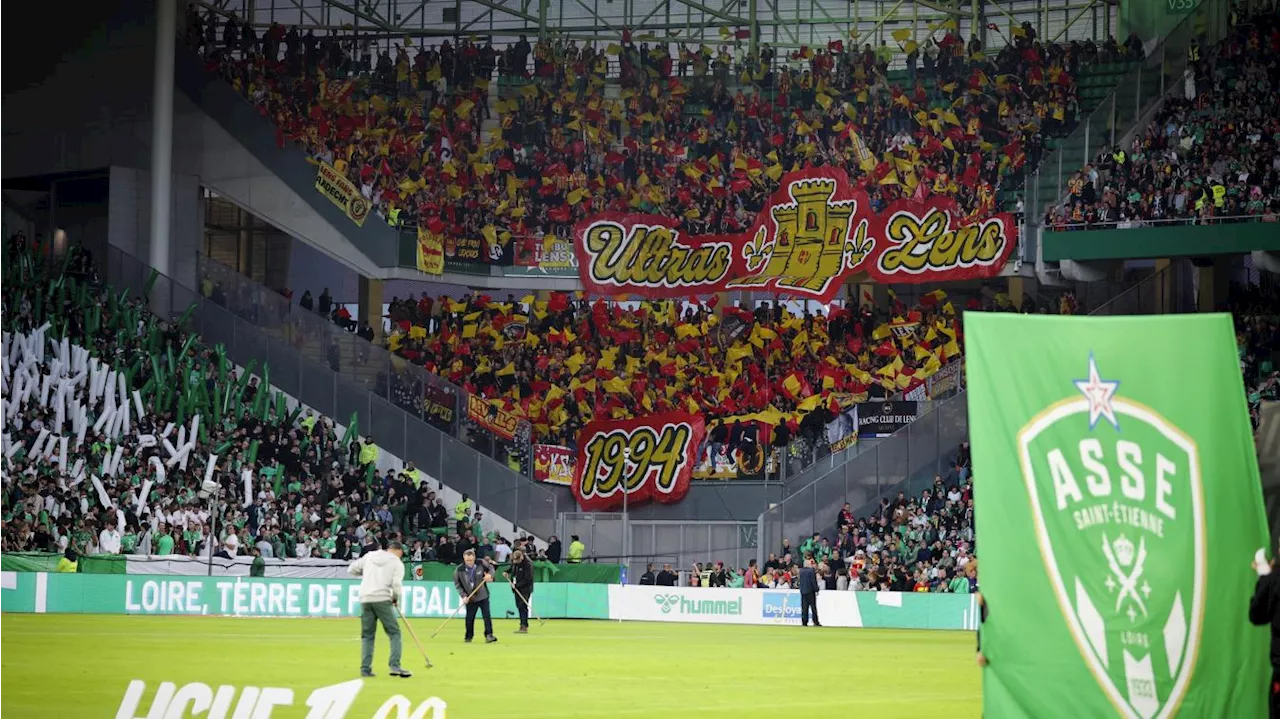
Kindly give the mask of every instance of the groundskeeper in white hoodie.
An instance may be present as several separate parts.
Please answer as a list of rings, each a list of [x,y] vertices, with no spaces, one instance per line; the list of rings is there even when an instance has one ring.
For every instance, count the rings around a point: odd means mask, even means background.
[[[366,603],[394,601],[398,603],[403,591],[404,567],[401,558],[391,551],[377,550],[364,555],[349,565],[349,573],[361,578],[359,602]]]

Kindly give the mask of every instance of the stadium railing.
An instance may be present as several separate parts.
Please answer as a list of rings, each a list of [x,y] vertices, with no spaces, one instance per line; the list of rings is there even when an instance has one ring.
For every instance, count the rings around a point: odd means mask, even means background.
[[[1042,226],[1045,211],[1063,197],[1069,177],[1086,164],[1092,163],[1102,149],[1116,145],[1127,132],[1138,124],[1152,104],[1183,80],[1188,64],[1188,51],[1193,40],[1198,40],[1203,53],[1223,38],[1230,30],[1227,14],[1229,7],[1227,0],[1204,0],[1152,48],[1144,59],[1122,78],[1105,100],[1080,122],[1078,127],[1058,144],[1056,149],[1046,154],[1025,183],[1025,205],[1030,226],[1024,236],[1027,242],[1035,242],[1038,236],[1036,229]],[[1036,247],[1028,247],[1027,257],[1036,257]]]
[[[198,260],[197,276],[201,279],[221,286],[224,297],[209,298],[271,337],[289,341],[314,360],[330,367],[329,352],[332,345],[337,345],[338,375],[343,379],[397,405],[411,415],[429,423],[458,440],[471,443],[472,448],[499,462],[506,462],[511,449],[528,450],[496,436],[482,427],[466,420],[467,393],[460,387],[338,326],[327,317],[304,309],[275,291],[202,254]],[[531,427],[522,420],[516,436],[528,438]],[[344,423],[349,415],[334,416]]]
[[[1127,230],[1131,229],[1188,226],[1210,226],[1227,224],[1258,223],[1264,222],[1264,215],[1258,214],[1175,218],[1166,218],[1151,220],[1136,220],[1105,222],[1056,224],[1050,227],[1046,227],[1046,231],[1066,231]]]
[[[913,495],[932,485],[935,474],[946,476],[951,472],[950,456],[968,435],[967,406],[964,392],[952,398],[935,404],[932,410],[889,437],[877,440],[862,452],[816,476],[813,480],[792,492],[782,501],[762,514],[758,522],[759,552],[758,559],[763,562],[771,548],[779,547],[784,536],[793,540],[819,532],[828,533],[834,526],[842,505],[847,501],[855,508],[855,516],[864,517],[880,497],[900,491]]]
[[[145,298],[154,313],[174,321],[184,318],[183,330],[200,335],[206,346],[224,345],[227,358],[242,368],[254,364],[254,372],[315,411],[345,425],[355,417],[360,434],[371,436],[382,450],[414,466],[454,490],[469,494],[482,508],[543,539],[556,532],[557,494],[477,451],[467,443],[403,409],[386,396],[371,392],[364,375],[336,373],[328,365],[291,345],[288,333],[268,332],[240,316],[246,311],[265,312],[264,305],[249,305],[238,314],[204,297],[201,293],[160,274]],[[140,299],[154,270],[143,262],[111,246],[106,257],[104,279],[117,292],[128,290],[131,297]],[[393,372],[391,360],[378,369]],[[353,361],[345,355],[342,364]]]

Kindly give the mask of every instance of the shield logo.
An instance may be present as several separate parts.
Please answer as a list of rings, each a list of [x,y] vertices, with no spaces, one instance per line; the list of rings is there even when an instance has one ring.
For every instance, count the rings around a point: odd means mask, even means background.
[[[1204,508],[1199,457],[1196,442],[1153,409],[1119,394],[1120,381],[1102,379],[1093,353],[1089,355],[1088,378],[1074,381],[1077,392],[1043,410],[1019,431],[1020,466],[1032,508],[1040,552],[1064,619],[1090,671],[1121,716],[1139,719],[1172,716],[1177,712],[1193,673],[1201,634],[1206,569]]]

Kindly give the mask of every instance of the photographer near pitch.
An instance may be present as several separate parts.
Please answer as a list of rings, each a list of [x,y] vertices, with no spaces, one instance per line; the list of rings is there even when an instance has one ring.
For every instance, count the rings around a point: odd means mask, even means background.
[[[515,591],[515,600],[519,616],[519,626],[518,633],[528,633],[530,610],[529,604],[534,588],[533,564],[522,550],[515,550],[512,555],[510,572],[504,572],[504,577],[510,581]]]
[[[493,580],[492,568],[482,560],[477,563],[475,551],[470,548],[463,553],[463,564],[456,569],[454,581],[466,610],[465,621],[465,642],[471,642],[474,635],[475,618],[478,611],[483,617],[486,643],[497,642],[493,629],[487,584]]]
[[[1249,612],[1249,619],[1252,624],[1262,626],[1271,625],[1271,661],[1273,672],[1269,690],[1271,719],[1280,719],[1280,572],[1276,572],[1275,561],[1266,562],[1261,549],[1252,565],[1259,575],[1254,595],[1250,601]]]

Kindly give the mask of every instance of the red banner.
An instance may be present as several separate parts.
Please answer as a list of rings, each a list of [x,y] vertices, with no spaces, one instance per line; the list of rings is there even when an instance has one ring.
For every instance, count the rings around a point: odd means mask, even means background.
[[[574,230],[580,278],[587,291],[607,295],[633,294],[657,299],[729,290],[747,290],[829,302],[852,275],[885,283],[935,283],[997,276],[1016,245],[1017,226],[1009,212],[978,220],[966,218],[952,198],[939,196],[923,200],[897,200],[879,213],[873,213],[867,191],[850,183],[842,168],[812,168],[786,175],[749,231],[738,235],[686,236],[676,220],[667,217],[625,213],[605,213],[582,220]]]
[[[520,418],[475,395],[468,395],[467,411],[469,419],[501,437],[507,440],[513,440],[520,424]]]
[[[692,471],[697,461],[697,452],[705,433],[704,419],[699,415],[674,412],[627,420],[598,421],[588,424],[578,435],[579,448],[572,491],[581,508],[586,511],[610,511],[623,507],[625,491],[627,505],[653,500],[661,503],[677,503],[686,495]]]
[[[534,468],[534,477],[537,481],[567,486],[572,486],[574,481],[576,459],[573,452],[570,448],[558,445],[536,444],[533,446]]]

